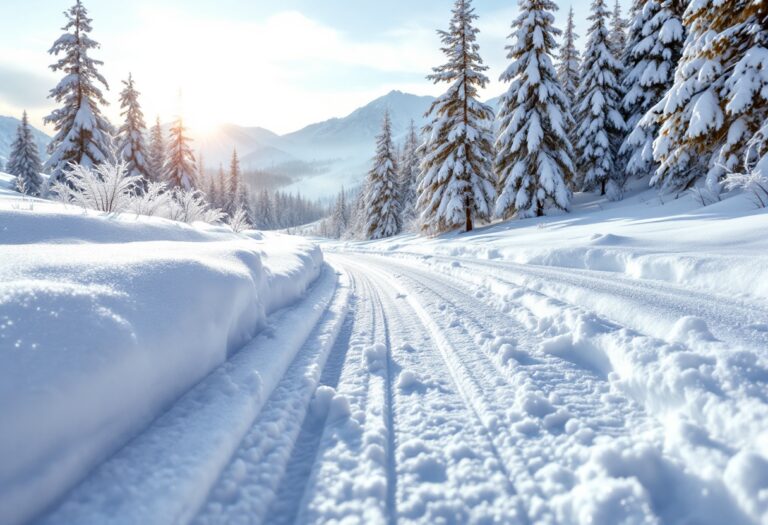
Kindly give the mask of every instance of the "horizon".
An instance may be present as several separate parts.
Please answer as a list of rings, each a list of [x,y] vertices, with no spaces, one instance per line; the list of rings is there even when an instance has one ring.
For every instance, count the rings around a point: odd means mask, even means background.
[[[371,5],[345,9],[341,0],[315,5],[305,0],[291,0],[278,8],[235,0],[225,0],[213,8],[201,1],[136,2],[126,5],[110,0],[83,2],[93,20],[92,37],[102,46],[89,56],[105,62],[101,69],[109,85],[105,114],[113,123],[121,121],[118,97],[129,71],[136,81],[148,126],[159,116],[166,123],[180,113],[192,132],[202,136],[224,124],[264,128],[281,136],[332,118],[341,118],[394,90],[419,96],[438,96],[445,88],[426,79],[432,68],[444,62],[436,30],[446,27],[450,14],[444,2],[429,0],[407,10]],[[10,29],[0,34],[0,114],[19,118],[26,108],[32,125],[50,135],[53,129],[41,121],[55,106],[47,96],[61,77],[47,67],[55,60],[47,51],[60,34],[64,19],[62,12],[73,2],[68,0],[55,7],[42,0],[31,0],[29,7],[39,13],[35,24],[10,17]],[[483,101],[501,95],[506,88],[498,79],[506,64],[509,27],[517,12],[517,2],[490,0],[477,3],[480,52],[489,70],[490,84],[480,93]],[[580,48],[585,41],[587,1],[573,1]],[[570,2],[556,13],[556,27],[563,27]],[[267,85],[261,81],[265,74],[271,78]],[[625,18],[627,9],[625,0],[621,2]],[[259,55],[257,49],[270,49]]]

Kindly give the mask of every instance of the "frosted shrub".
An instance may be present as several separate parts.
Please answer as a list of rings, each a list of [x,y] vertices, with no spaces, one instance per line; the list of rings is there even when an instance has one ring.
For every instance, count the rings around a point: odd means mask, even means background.
[[[49,190],[62,201],[101,212],[112,213],[130,212],[138,215],[155,216],[187,223],[198,222],[217,223],[222,221],[224,214],[221,210],[209,207],[202,193],[196,190],[170,189],[165,183],[149,182],[142,194],[137,195],[137,189],[142,187],[142,178],[128,174],[126,161],[121,161],[114,163],[104,163],[92,168],[77,164],[72,164],[70,170],[66,172],[64,181],[55,183]]]
[[[233,214],[228,223],[230,227],[234,232],[238,233],[246,230],[251,227],[246,211],[242,208],[238,208],[234,214]]]
[[[200,222],[204,222],[212,224],[221,222],[225,215],[221,210],[209,207],[202,193],[196,190],[186,190],[178,188],[173,191],[167,218],[177,221],[187,223]]]
[[[149,182],[143,194],[133,197],[130,202],[129,211],[138,215],[167,217],[171,206],[171,194],[165,184],[158,182]]]
[[[750,140],[745,156],[743,165],[744,171],[740,173],[730,173],[725,180],[726,189],[741,189],[752,193],[759,208],[768,208],[768,123]]]
[[[108,213],[119,213],[128,210],[131,204],[132,196],[136,188],[138,178],[131,176],[127,176],[126,162],[120,161],[116,163],[103,163],[92,168],[79,164],[70,164],[70,168],[63,175],[63,182],[59,181],[52,185],[51,190],[64,202],[75,204],[82,207]]]

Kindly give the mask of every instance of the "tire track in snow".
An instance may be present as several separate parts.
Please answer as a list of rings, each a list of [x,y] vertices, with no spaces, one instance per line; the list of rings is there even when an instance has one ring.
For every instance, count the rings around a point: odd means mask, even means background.
[[[768,347],[768,309],[764,303],[744,298],[735,298],[684,287],[670,282],[647,279],[635,279],[611,272],[494,261],[483,261],[457,257],[434,255],[429,260],[461,265],[479,270],[486,275],[490,269],[495,272],[494,278],[501,272],[511,284],[530,289],[568,303],[585,307],[619,324],[661,339],[667,339],[670,331],[681,317],[692,316],[702,318],[715,336],[730,343],[757,349]],[[406,254],[413,261],[425,261],[424,256],[416,254]]]
[[[396,418],[403,421],[395,425],[398,444],[398,477],[404,488],[398,492],[398,503],[402,508],[399,518],[405,522],[439,521],[450,515],[449,522],[465,522],[518,523],[525,520],[516,497],[510,473],[507,468],[510,458],[498,449],[493,432],[487,426],[467,390],[466,381],[459,378],[439,348],[439,343],[419,312],[412,307],[404,293],[392,298],[398,287],[384,274],[345,258],[341,264],[370,279],[383,306],[397,340],[402,341],[396,353],[396,366],[401,374],[396,396]],[[483,502],[473,500],[473,491],[485,494]],[[408,340],[421,342],[416,349],[412,347]],[[434,494],[435,489],[441,491],[440,497]],[[401,370],[400,363],[408,365]]]
[[[351,302],[350,287],[346,276],[340,276],[341,283],[332,302],[288,368],[254,423],[248,431],[193,521],[198,524],[260,522],[265,519],[291,458],[304,424],[323,424],[308,414],[312,397],[334,353],[344,353],[346,348],[337,344],[341,332],[347,324],[347,312]]]
[[[381,373],[375,373],[387,354],[382,342],[384,318],[374,299],[369,282],[352,275],[357,296],[353,334],[347,356],[322,434],[318,451],[301,500],[291,503],[298,508],[295,523],[313,523],[349,520],[366,523],[386,523],[388,519],[388,486],[391,482],[387,456],[389,443],[385,379]],[[281,518],[276,514],[267,521],[277,521]]]
[[[436,341],[458,383],[466,390],[465,397],[473,404],[501,453],[522,497],[531,522],[555,522],[554,514],[547,501],[551,495],[542,488],[554,479],[543,479],[539,471],[545,466],[553,464],[546,473],[555,479],[562,474],[562,469],[575,470],[580,464],[568,455],[574,445],[591,446],[596,431],[603,435],[626,436],[639,429],[659,427],[636,404],[611,391],[606,380],[569,362],[545,355],[535,355],[534,342],[524,328],[480,302],[464,289],[428,273],[374,257],[363,257],[367,271],[378,273],[394,287],[409,295],[410,302]],[[519,348],[531,362],[525,366],[505,367],[487,351],[491,337],[489,329],[502,333],[498,338]]]
[[[113,456],[106,460],[38,522],[48,524],[96,523],[100,524],[121,523],[163,524],[189,522],[206,499],[209,493],[286,370],[337,294],[337,277],[327,265],[302,302],[279,312],[269,319],[270,327],[262,332],[183,396],[151,425]],[[282,348],[283,352],[273,352],[274,347]]]
[[[454,319],[446,318],[440,330],[453,335],[449,327],[472,330],[476,342],[512,385],[519,384],[523,391],[550,390],[549,396],[518,399],[508,421],[522,434],[531,434],[524,441],[535,481],[549,486],[565,473],[568,477],[587,461],[594,461],[574,453],[580,443],[588,449],[595,443],[599,450],[605,449],[607,442],[595,440],[611,436],[631,449],[626,459],[608,460],[615,451],[604,457],[598,456],[598,468],[612,476],[637,475],[647,490],[653,510],[666,521],[679,519],[682,512],[702,519],[720,516],[719,520],[739,522],[743,517],[721,480],[713,479],[706,465],[699,465],[697,447],[718,445],[698,438],[695,429],[682,431],[694,433],[682,439],[692,439],[691,448],[682,452],[668,450],[665,444],[668,420],[663,414],[649,413],[650,407],[632,400],[623,389],[616,390],[607,378],[555,356],[540,352],[541,335],[520,333],[521,325],[513,340],[514,345],[526,349],[523,357],[516,351],[510,352],[512,367],[504,365],[506,350],[498,347],[498,339],[488,346],[482,328],[499,324],[493,318],[514,328],[515,319],[478,299],[467,286],[456,284],[456,272],[449,280],[412,266],[395,263],[389,258],[363,257],[367,267],[378,267],[404,281],[421,296],[437,321],[440,317],[433,307],[450,305]],[[549,416],[556,418],[564,406],[568,420],[560,436],[546,425]],[[464,353],[472,345],[471,340],[456,339],[454,347]],[[502,394],[505,388],[500,385],[490,391]],[[542,418],[541,409],[556,411]],[[604,326],[606,334],[616,327]],[[531,425],[531,419],[539,420],[537,425]],[[536,522],[545,516],[532,516]],[[525,419],[516,423],[521,413]],[[574,420],[583,428],[571,425]],[[656,437],[642,439],[643,434]],[[507,336],[502,330],[502,343]],[[636,505],[648,505],[641,500]]]

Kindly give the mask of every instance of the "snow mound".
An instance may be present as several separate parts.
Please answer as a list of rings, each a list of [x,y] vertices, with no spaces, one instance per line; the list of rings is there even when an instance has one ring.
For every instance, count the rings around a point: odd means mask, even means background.
[[[11,200],[0,200],[0,373],[0,427],[14,431],[0,433],[0,523],[24,522],[64,493],[95,466],[127,442],[171,404],[263,329],[269,314],[298,300],[320,273],[323,261],[320,249],[304,240],[273,234],[242,236],[221,227],[193,227],[156,219],[102,216],[40,201],[32,212],[17,208]],[[243,387],[222,380],[222,392]]]
[[[378,343],[365,348],[363,356],[367,367],[370,372],[375,372],[383,369],[386,364],[387,350],[386,346],[380,343]]]

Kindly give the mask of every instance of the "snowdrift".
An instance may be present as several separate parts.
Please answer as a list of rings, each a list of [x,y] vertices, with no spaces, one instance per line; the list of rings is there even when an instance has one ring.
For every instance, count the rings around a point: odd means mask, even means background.
[[[6,196],[0,199],[0,472],[0,523],[21,523],[58,498],[93,468],[125,443],[266,326],[267,315],[298,300],[320,274],[323,263],[321,251],[308,241],[282,235],[253,232],[241,236],[223,228],[201,225],[189,226],[169,221],[131,216],[111,217],[53,203]]]

